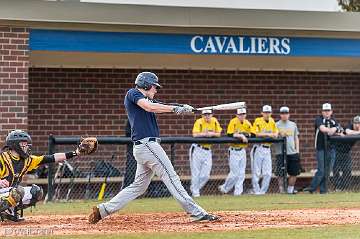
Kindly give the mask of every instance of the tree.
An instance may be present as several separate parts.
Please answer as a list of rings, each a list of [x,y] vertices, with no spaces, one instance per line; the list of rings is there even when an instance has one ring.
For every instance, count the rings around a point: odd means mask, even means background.
[[[342,9],[346,11],[356,12],[360,12],[360,0],[338,0],[338,2]]]

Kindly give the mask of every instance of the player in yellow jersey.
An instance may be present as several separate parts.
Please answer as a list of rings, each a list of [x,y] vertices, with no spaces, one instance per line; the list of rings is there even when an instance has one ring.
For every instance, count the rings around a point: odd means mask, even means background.
[[[190,189],[193,197],[199,197],[201,188],[206,184],[209,179],[212,166],[212,157],[211,144],[192,144],[189,151],[190,164],[191,174],[191,185]],[[203,110],[201,118],[196,120],[193,127],[193,137],[220,137],[222,129],[217,119],[213,115],[211,110]]]
[[[247,139],[251,134],[251,129],[252,125],[246,118],[246,108],[241,108],[237,110],[237,114],[229,123],[227,129],[227,136],[234,137],[239,139],[244,143],[231,144],[229,148],[229,165],[230,171],[223,185],[219,186],[219,190],[223,193],[228,193],[234,186],[234,195],[237,196],[241,195],[243,191],[243,184],[245,179],[246,159],[246,150],[248,140]]]
[[[272,174],[272,170],[271,149],[270,150],[271,143],[265,143],[261,144],[255,144],[252,149],[250,155],[251,159],[252,177],[252,182],[253,186],[254,194],[259,195],[265,194],[268,190],[271,179]],[[279,133],[274,120],[271,116],[272,110],[271,105],[264,105],[262,109],[262,117],[255,118],[251,132],[253,134],[257,137],[264,137],[277,138]],[[262,184],[260,188],[259,181],[261,176],[263,176]]]
[[[16,222],[22,220],[22,216],[17,212],[21,210],[21,214],[23,209],[35,205],[43,196],[43,191],[39,186],[35,185],[24,187],[20,186],[23,176],[27,173],[35,169],[40,165],[51,163],[59,162],[84,154],[82,144],[74,151],[63,153],[57,153],[50,155],[35,156],[31,154],[31,146],[32,141],[29,134],[21,130],[14,130],[9,133],[6,138],[5,145],[0,152],[0,220],[10,220]],[[96,150],[97,142],[95,143],[92,153]]]

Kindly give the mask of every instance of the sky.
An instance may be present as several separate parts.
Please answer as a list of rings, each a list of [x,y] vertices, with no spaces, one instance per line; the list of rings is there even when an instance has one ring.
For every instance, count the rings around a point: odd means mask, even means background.
[[[79,0],[82,2],[93,2],[127,4],[154,5],[167,6],[180,6],[203,7],[228,8],[249,9],[268,9],[291,10],[318,11],[341,11],[337,3],[337,0],[181,0],[153,0],[149,1],[143,0]]]

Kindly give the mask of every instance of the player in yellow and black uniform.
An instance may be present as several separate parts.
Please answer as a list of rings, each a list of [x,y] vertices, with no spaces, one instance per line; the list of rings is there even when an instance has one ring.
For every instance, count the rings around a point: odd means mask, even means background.
[[[0,154],[0,219],[2,220],[6,219],[14,221],[18,221],[22,219],[18,214],[18,210],[21,210],[30,206],[34,206],[43,196],[43,191],[39,186],[35,185],[28,187],[23,187],[19,185],[26,174],[35,169],[40,165],[49,163],[60,162],[73,157],[80,155],[79,148],[72,152],[64,153],[56,153],[52,155],[35,156],[31,154],[31,146],[32,141],[29,134],[20,130],[15,130],[10,132],[6,138],[5,145]]]
[[[209,179],[212,166],[212,157],[211,144],[193,144],[190,148],[189,156],[190,160],[191,176],[192,176],[190,189],[193,197],[199,197],[201,188],[206,184]],[[203,110],[201,118],[196,120],[193,127],[193,137],[220,137],[222,129],[217,119],[213,115],[211,110]]]
[[[230,171],[223,185],[219,186],[220,192],[224,193],[228,193],[234,186],[234,195],[237,196],[241,195],[243,191],[243,183],[245,179],[246,159],[246,150],[248,140],[247,139],[251,134],[251,129],[252,125],[246,118],[246,108],[241,108],[237,110],[237,115],[230,122],[227,129],[227,136],[234,137],[239,139],[244,143],[231,144],[229,148],[229,165]]]
[[[254,194],[259,195],[265,194],[268,190],[271,179],[272,173],[272,167],[271,152],[270,148],[272,143],[264,143],[262,144],[255,144],[252,149],[250,154],[251,158],[252,178],[252,182],[253,186]],[[274,120],[271,116],[272,110],[271,106],[265,104],[262,109],[262,117],[255,118],[251,132],[253,134],[257,137],[264,137],[277,138],[279,133],[278,129]],[[262,184],[260,188],[259,182],[261,175],[263,176]]]

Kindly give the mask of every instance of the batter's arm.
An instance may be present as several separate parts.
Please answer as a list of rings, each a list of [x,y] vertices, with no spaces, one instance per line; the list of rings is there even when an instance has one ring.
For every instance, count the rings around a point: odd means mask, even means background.
[[[166,105],[159,103],[153,103],[145,99],[140,99],[137,101],[137,105],[149,112],[158,113],[168,113],[173,112],[175,107],[178,107],[176,106]]]

